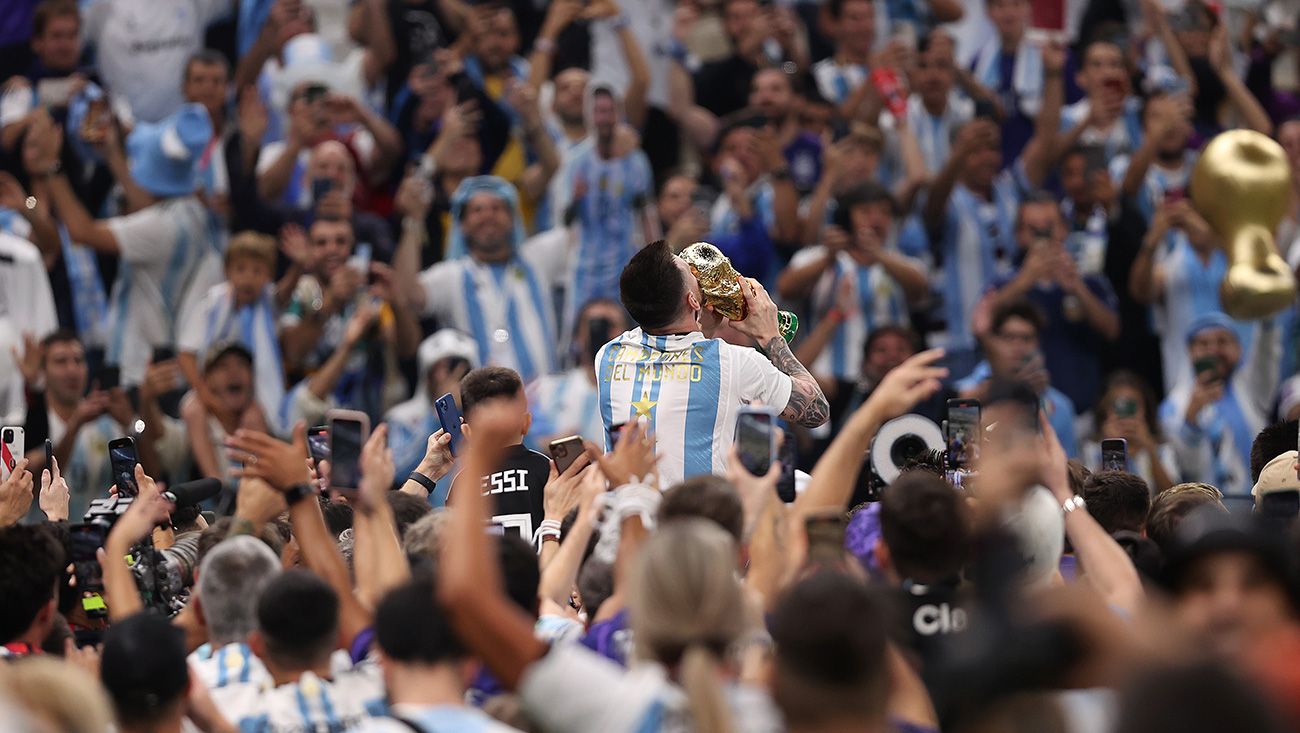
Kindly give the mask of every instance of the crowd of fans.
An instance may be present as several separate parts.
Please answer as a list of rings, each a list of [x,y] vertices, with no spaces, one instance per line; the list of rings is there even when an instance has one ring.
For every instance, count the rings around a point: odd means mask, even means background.
[[[1220,131],[1245,127],[1278,140],[1291,164],[1292,207],[1274,235],[1285,262],[1300,271],[1300,1],[1280,0],[13,0],[0,15],[0,424],[6,431],[0,498],[0,731],[284,733],[323,731],[1128,731],[1300,730],[1300,457],[1300,304],[1258,321],[1228,317],[1218,294],[1229,260],[1188,189],[1200,149]],[[881,427],[907,413],[943,421],[950,397],[982,403],[977,449],[958,473],[943,452],[913,455],[896,479],[883,480],[869,458]],[[700,240],[716,245],[741,275],[749,319],[721,319],[673,254]],[[343,409],[369,419],[356,493],[339,494],[328,463],[309,459],[309,434]],[[785,399],[778,462],[763,476],[745,469],[731,445],[738,405]],[[697,420],[701,392],[661,389],[670,361],[708,372],[712,353],[713,418]],[[616,395],[623,355],[641,349],[653,367]],[[109,445],[132,438],[135,476],[113,470]],[[776,332],[777,305],[802,324],[788,347]],[[1103,440],[1126,440],[1125,471],[1104,461]],[[582,439],[577,460],[544,455],[569,435]],[[449,394],[464,424],[442,425],[435,402]],[[201,478],[221,487],[202,501],[184,487]]]

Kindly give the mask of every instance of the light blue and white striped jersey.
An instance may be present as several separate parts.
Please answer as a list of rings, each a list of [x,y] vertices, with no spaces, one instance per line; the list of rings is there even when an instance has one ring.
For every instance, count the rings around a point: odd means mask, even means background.
[[[871,331],[886,325],[910,325],[908,307],[902,288],[888,273],[882,265],[863,266],[844,251],[837,255],[834,267],[825,271],[814,286],[811,296],[811,314],[819,321],[837,303],[840,287],[847,287],[851,292],[853,301],[858,305],[837,328],[828,347],[812,366],[813,373],[834,375],[837,379],[855,381],[860,378],[861,361],[867,337]],[[825,256],[826,247],[819,245],[803,249],[792,258],[790,266],[796,269]]]
[[[552,296],[553,289],[564,280],[568,257],[565,239],[542,235],[526,241],[518,255],[505,264],[485,264],[468,257],[436,263],[418,276],[426,297],[423,315],[437,317],[442,325],[464,331],[474,337],[479,349],[479,363],[515,369],[526,382],[554,371],[557,357],[556,322]]]
[[[313,733],[341,731],[355,727],[367,719],[385,714],[387,708],[381,672],[377,661],[369,657],[352,668],[333,672],[332,679],[327,680],[307,671],[295,682],[272,687],[268,684],[243,683],[230,685],[212,690],[212,698],[218,709],[243,733]]]
[[[571,164],[566,189],[572,191],[585,187],[585,193],[577,202],[579,242],[564,322],[568,322],[583,304],[594,298],[607,298],[617,301],[619,297],[619,278],[623,268],[642,243],[634,240],[638,235],[637,214],[653,195],[653,178],[648,160],[643,152],[638,149],[623,157],[609,160],[601,158],[594,144],[577,150]]]
[[[928,172],[933,175],[938,173],[948,161],[954,132],[974,117],[975,106],[973,101],[955,89],[950,92],[944,112],[937,116],[929,113],[918,94],[913,94],[908,98],[906,112],[909,127],[916,137]],[[881,113],[881,125],[885,133],[887,143],[886,160],[882,161],[882,167],[891,170],[902,171],[900,144],[897,133],[897,122],[887,110]]]
[[[543,376],[528,386],[527,393],[533,421],[526,442],[532,449],[542,451],[547,447],[543,443],[548,439],[578,435],[601,446],[604,440],[604,430],[597,388],[589,379],[587,369],[579,367],[564,372]]]
[[[154,347],[174,345],[183,314],[190,300],[198,298],[223,279],[220,246],[211,229],[208,211],[196,196],[188,196],[163,201],[129,215],[106,221],[119,246],[121,259],[109,306],[109,332],[106,361],[120,366],[123,385],[140,383]]]
[[[265,686],[271,684],[271,677],[262,661],[256,657],[248,645],[241,642],[233,642],[214,650],[210,644],[204,644],[188,656],[189,668],[195,671],[203,683],[210,689],[216,689],[238,684],[251,684],[257,686]]]
[[[279,313],[275,303],[275,285],[267,284],[257,302],[237,308],[229,282],[222,282],[210,288],[187,314],[177,339],[178,351],[196,354],[199,363],[203,363],[208,351],[214,344],[232,342],[241,344],[253,354],[256,395],[269,421],[275,434],[287,434],[292,426],[285,423],[285,374],[278,336]]]
[[[718,339],[706,339],[700,331],[681,335],[652,336],[637,328],[624,334],[602,347],[595,358],[602,420],[605,429],[643,417],[655,438],[660,484],[664,489],[693,476],[725,473],[727,453],[733,441],[737,408],[755,401],[782,411],[789,401],[792,388],[791,378],[778,370],[757,350],[733,345]]]
[[[842,104],[868,77],[867,66],[855,64],[839,64],[831,57],[815,63],[812,68],[812,73],[821,96],[835,105]]]
[[[1037,45],[1023,38],[1017,47],[1012,68],[1012,78],[1006,81],[1002,76],[1002,40],[995,36],[987,41],[980,49],[973,64],[973,76],[984,86],[995,93],[1005,89],[1008,93],[999,94],[1000,99],[1009,114],[1014,110],[1030,118],[1035,117],[1041,108],[1044,72],[1041,51]]]
[[[573,163],[580,152],[594,144],[590,136],[577,141],[570,140],[558,125],[550,124],[547,128],[557,152],[560,163],[547,188],[547,192],[538,206],[535,217],[535,231],[539,233],[555,227],[562,226],[565,211],[572,201],[571,174]]]
[[[466,706],[438,705],[431,706],[402,704],[393,704],[389,717],[374,717],[365,721],[355,729],[358,733],[452,733],[518,733],[517,729],[508,726],[488,716],[477,708]]]
[[[1138,98],[1131,96],[1125,99],[1120,116],[1108,130],[1089,128],[1079,137],[1078,142],[1085,145],[1099,145],[1104,149],[1107,160],[1113,160],[1119,156],[1132,154],[1141,144],[1143,133],[1141,117],[1141,103]],[[1060,129],[1062,133],[1068,132],[1087,118],[1090,108],[1090,104],[1086,97],[1061,109]]]
[[[972,349],[977,345],[971,329],[971,316],[980,298],[996,278],[1010,274],[1018,247],[1014,234],[1014,224],[1023,189],[1023,170],[1018,163],[1013,169],[1005,170],[994,181],[992,201],[985,201],[959,182],[954,186],[946,209],[940,249],[944,266],[935,290],[942,293],[949,349]]]

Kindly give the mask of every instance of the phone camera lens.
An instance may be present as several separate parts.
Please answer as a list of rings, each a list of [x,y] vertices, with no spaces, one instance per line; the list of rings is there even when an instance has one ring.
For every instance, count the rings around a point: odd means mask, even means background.
[[[14,437],[12,429],[5,429],[2,435],[0,435],[0,440],[6,443],[12,442]]]

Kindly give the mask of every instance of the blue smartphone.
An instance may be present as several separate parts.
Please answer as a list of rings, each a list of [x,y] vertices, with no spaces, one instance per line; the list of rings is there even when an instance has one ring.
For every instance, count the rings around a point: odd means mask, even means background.
[[[461,412],[452,395],[448,393],[435,400],[435,406],[441,426],[451,437],[450,449],[453,456],[458,456],[463,438],[461,427]]]

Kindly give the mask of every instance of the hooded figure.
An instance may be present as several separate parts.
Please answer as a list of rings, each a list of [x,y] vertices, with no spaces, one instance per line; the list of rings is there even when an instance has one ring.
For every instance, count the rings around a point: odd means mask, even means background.
[[[457,396],[459,379],[469,371],[479,366],[477,345],[469,335],[454,329],[444,328],[427,337],[420,345],[417,353],[418,377],[412,398],[391,408],[385,417],[390,429],[389,441],[399,482],[419,465],[426,452],[428,438],[442,427],[434,406],[434,400],[442,395],[438,392],[445,390]]]
[[[415,293],[420,315],[436,317],[441,323],[469,334],[477,346],[477,364],[509,367],[517,371],[526,382],[555,369],[557,349],[555,318],[555,289],[562,284],[567,272],[567,254],[562,239],[544,238],[525,243],[516,190],[506,180],[493,176],[479,176],[464,180],[452,196],[448,247],[449,257],[417,275],[418,284],[407,284]]]

